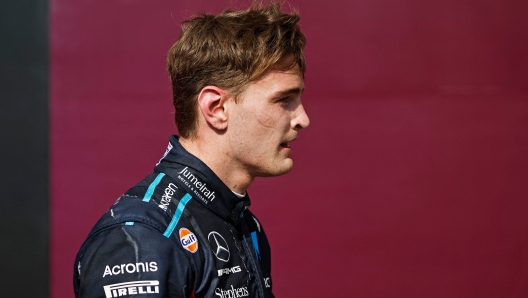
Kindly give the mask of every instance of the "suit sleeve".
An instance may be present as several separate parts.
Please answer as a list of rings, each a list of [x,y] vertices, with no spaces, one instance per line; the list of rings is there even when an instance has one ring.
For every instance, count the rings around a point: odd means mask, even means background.
[[[83,245],[77,257],[75,264],[74,285],[76,298],[95,298],[132,297],[147,298],[190,297],[193,284],[192,280],[193,276],[190,263],[186,256],[171,240],[166,238],[158,231],[146,225],[137,222],[114,226],[90,237]]]

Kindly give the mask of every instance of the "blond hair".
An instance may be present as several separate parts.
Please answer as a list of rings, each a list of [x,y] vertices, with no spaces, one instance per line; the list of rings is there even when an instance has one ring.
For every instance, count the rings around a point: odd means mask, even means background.
[[[267,6],[254,3],[249,9],[240,11],[227,10],[218,15],[203,14],[183,22],[183,32],[168,53],[167,64],[173,90],[173,102],[176,111],[175,119],[180,135],[185,138],[195,137],[197,122],[197,97],[202,89],[210,84],[229,91],[236,98],[250,82],[257,80],[282,57],[289,55],[293,57],[292,64],[285,67],[290,68],[298,65],[303,74],[305,70],[305,62],[303,51],[306,41],[298,25],[300,17],[297,12],[289,13],[282,12],[282,3],[273,2]]]

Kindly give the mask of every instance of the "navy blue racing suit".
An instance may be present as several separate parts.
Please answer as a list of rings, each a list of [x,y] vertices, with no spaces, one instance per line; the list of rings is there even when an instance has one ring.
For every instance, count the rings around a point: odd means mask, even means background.
[[[177,136],[172,136],[166,152],[152,173],[121,196],[94,226],[77,255],[74,268],[74,291],[77,298],[112,297],[210,297],[225,298],[248,297],[273,297],[271,283],[270,250],[264,230],[255,216],[249,211],[250,201],[247,195],[241,200],[200,160],[186,151],[179,143]]]

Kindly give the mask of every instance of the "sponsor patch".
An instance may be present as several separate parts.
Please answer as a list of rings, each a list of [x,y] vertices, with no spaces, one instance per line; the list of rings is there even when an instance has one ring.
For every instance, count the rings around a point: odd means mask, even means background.
[[[218,276],[227,275],[231,273],[236,273],[241,272],[241,270],[240,266],[235,266],[231,268],[218,269]]]
[[[143,281],[137,281],[120,283],[103,286],[104,291],[107,298],[122,297],[122,296],[131,295],[148,294],[159,293],[159,281],[155,280],[145,280]]]
[[[209,189],[206,183],[200,180],[198,176],[194,173],[186,166],[182,171],[178,172],[178,177],[186,186],[190,188],[193,193],[198,197],[206,204],[213,201],[215,198],[215,193],[213,190]]]
[[[167,209],[170,203],[171,203],[172,197],[178,187],[174,184],[172,183],[168,183],[170,184],[166,187],[158,205],[162,210],[167,211]]]
[[[246,287],[234,288],[233,284],[232,286],[231,284],[231,289],[224,290],[220,288],[216,288],[215,291],[215,295],[216,295],[222,298],[232,298],[245,297],[249,296],[248,288]]]
[[[181,228],[179,231],[180,240],[183,247],[184,248],[192,253],[196,253],[198,246],[198,242],[196,237],[192,232],[185,228]]]
[[[218,232],[214,231],[213,231],[209,233],[208,238],[209,243],[213,252],[218,259],[224,262],[228,262],[230,257],[230,253],[228,245],[226,241]]]
[[[154,272],[158,270],[157,263],[155,262],[139,262],[137,263],[133,263],[113,265],[113,266],[109,265],[105,266],[105,269],[103,274],[103,278],[108,275],[112,276],[117,275],[128,273]]]

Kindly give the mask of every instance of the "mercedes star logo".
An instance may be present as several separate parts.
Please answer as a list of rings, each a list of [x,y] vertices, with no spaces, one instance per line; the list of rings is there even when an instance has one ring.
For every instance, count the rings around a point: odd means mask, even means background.
[[[225,240],[218,232],[214,231],[213,231],[209,233],[208,238],[211,248],[216,257],[220,260],[226,262],[229,260],[230,255],[229,248],[226,241]]]

